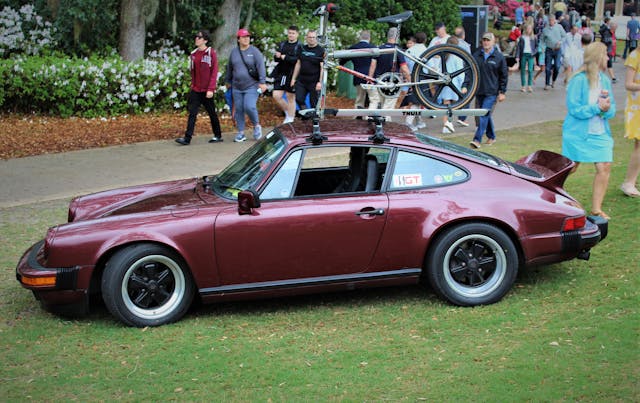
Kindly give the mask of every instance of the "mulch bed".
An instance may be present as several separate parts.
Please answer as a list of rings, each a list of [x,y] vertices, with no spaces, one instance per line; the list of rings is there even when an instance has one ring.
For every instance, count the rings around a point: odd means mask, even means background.
[[[76,117],[66,118],[38,115],[26,115],[6,114],[0,115],[0,159],[7,159],[93,148],[181,137],[185,131],[187,116],[184,112],[136,115],[89,119]],[[282,123],[283,115],[270,97],[260,97],[258,106],[262,127],[270,127]],[[196,125],[195,135],[212,135],[209,120],[202,109]],[[353,108],[353,100],[329,94],[327,103],[333,108]],[[234,128],[229,114],[224,113],[219,115],[223,132],[233,132]]]

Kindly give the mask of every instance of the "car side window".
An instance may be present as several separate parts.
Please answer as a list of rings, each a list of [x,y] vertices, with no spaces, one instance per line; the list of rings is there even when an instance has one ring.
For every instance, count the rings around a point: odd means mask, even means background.
[[[261,199],[278,199],[291,197],[297,175],[298,169],[303,152],[302,150],[298,150],[290,155],[285,162],[273,176],[271,180],[260,195]]]
[[[391,180],[389,186],[391,190],[399,190],[411,188],[435,186],[452,184],[462,182],[468,178],[468,173],[454,165],[437,159],[422,155],[404,151],[400,151],[397,156],[393,170]]]
[[[386,148],[363,146],[330,146],[328,147],[309,147],[303,151],[297,151],[289,156],[287,160],[274,175],[262,193],[260,199],[277,199],[321,195],[330,195],[347,193],[376,192],[380,191],[391,149]]]

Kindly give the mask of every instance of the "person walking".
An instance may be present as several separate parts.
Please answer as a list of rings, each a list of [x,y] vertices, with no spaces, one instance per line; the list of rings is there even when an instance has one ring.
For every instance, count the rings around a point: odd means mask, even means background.
[[[373,77],[378,78],[385,73],[400,71],[406,81],[410,81],[410,74],[403,54],[397,54],[396,64],[394,64],[394,54],[383,54],[373,59],[370,68],[369,75]],[[376,109],[380,107],[384,109],[394,109],[397,101],[397,97],[384,97],[381,101],[381,95],[378,88],[373,88],[368,90],[370,102],[369,109]],[[380,49],[397,48],[398,30],[396,27],[390,27],[387,33],[387,42],[379,47]]]
[[[632,13],[629,20],[626,25],[626,36],[625,47],[623,53],[623,59],[626,59],[628,54],[637,48],[638,42],[640,39],[640,24],[636,18],[636,14]]]
[[[305,37],[306,43],[298,49],[298,59],[294,68],[292,80],[292,84],[295,88],[296,96],[296,102],[300,109],[306,109],[306,98],[309,94],[310,107],[315,108],[317,104],[322,86],[322,79],[324,59],[324,48],[318,44],[317,30],[308,30]]]
[[[561,46],[566,34],[565,30],[560,25],[556,23],[556,19],[553,15],[549,15],[549,25],[544,28],[541,36],[541,40],[545,45],[545,85],[544,90],[548,90],[554,88],[559,72],[561,64]]]
[[[250,44],[252,34],[246,29],[242,28],[237,31],[238,46],[231,51],[226,72],[226,82],[232,89],[234,115],[238,130],[234,142],[242,142],[246,140],[244,132],[245,126],[245,113],[253,125],[253,136],[256,141],[263,137],[257,109],[257,100],[260,94],[265,92],[267,88],[265,83],[266,77],[264,58],[262,54],[257,48]]]
[[[492,117],[492,111],[496,103],[504,101],[506,97],[506,93],[508,78],[508,68],[507,63],[502,53],[496,49],[494,33],[487,32],[482,35],[482,47],[476,50],[473,55],[479,69],[479,86],[476,95],[476,107],[489,110],[487,115],[479,117],[478,122],[478,126],[473,139],[470,143],[471,147],[478,149],[481,147],[482,137],[486,134],[488,138],[487,145],[492,145],[496,140],[496,135]]]
[[[613,32],[611,28],[611,23],[609,17],[605,17],[599,29],[600,38],[602,43],[607,47],[607,54],[611,55],[613,51],[614,38],[613,37]],[[609,58],[607,62],[607,70],[610,77],[614,84],[617,80],[614,74],[612,67],[613,67],[611,58]]]
[[[609,125],[609,120],[615,116],[616,108],[611,82],[606,73],[608,56],[606,45],[600,42],[594,42],[585,48],[583,65],[569,81],[566,98],[567,114],[562,127],[562,154],[577,163],[572,172],[577,169],[581,163],[594,163],[596,172],[593,184],[591,214],[610,219],[602,209],[603,200],[607,189],[613,157],[613,139]]]
[[[527,24],[524,28],[524,34],[520,37],[516,46],[515,59],[520,68],[521,84],[521,91],[533,92],[533,75],[535,63],[535,56],[538,51],[538,42],[536,37],[533,32],[533,25]]]
[[[435,26],[435,32],[436,36],[432,38],[427,48],[430,48],[437,45],[445,44],[448,39],[450,35],[447,33],[446,28],[444,22],[438,22]]]
[[[297,26],[292,25],[287,28],[287,40],[280,42],[274,56],[274,60],[277,64],[273,71],[274,84],[273,91],[273,98],[276,104],[282,109],[285,114],[284,124],[289,123],[294,121],[296,107],[295,98],[295,90],[291,85],[291,81],[294,68],[297,61],[297,52],[300,45],[298,41],[299,32]],[[286,92],[286,100],[283,98]]]
[[[630,197],[640,197],[640,192],[636,185],[637,180],[640,173],[640,49],[635,49],[630,53],[625,61],[626,70],[625,79],[625,88],[627,91],[627,97],[625,111],[625,137],[634,142],[634,146],[629,161],[625,178],[620,187],[621,191],[626,195]]]
[[[356,90],[356,96],[354,105],[356,109],[362,109],[366,108],[367,95],[367,91],[360,86],[362,84],[367,82],[363,79],[353,75],[352,83]],[[368,75],[372,59],[372,57],[368,56],[366,57],[344,58],[340,60],[340,64],[343,65],[348,61],[352,61],[354,70],[361,74]],[[364,49],[375,48],[375,45],[370,43],[371,36],[369,30],[362,30],[359,35],[359,42],[349,47],[349,49]]]
[[[223,142],[221,129],[214,102],[213,97],[216,90],[218,69],[218,62],[216,52],[210,47],[207,44],[210,38],[210,33],[206,30],[199,30],[195,36],[195,42],[196,48],[191,53],[189,57],[191,80],[190,90],[187,103],[188,116],[187,127],[183,137],[175,139],[175,142],[182,145],[189,145],[193,135],[199,109],[203,104],[209,116],[213,134],[213,138],[208,142]]]
[[[446,85],[441,91],[438,100],[440,104],[446,106],[458,100],[459,97],[455,91]],[[464,64],[461,58],[452,54],[446,55],[445,63],[446,71],[453,72],[462,70],[464,68]],[[467,93],[467,89],[464,85],[465,77],[466,72],[453,78],[452,81],[454,85],[460,93],[465,94]],[[443,125],[442,134],[449,134],[455,132],[453,121],[450,121],[448,116],[443,116]],[[459,42],[457,36],[450,36],[446,43],[453,46],[458,46]]]
[[[417,32],[414,37],[415,44],[408,48],[406,52],[417,59],[428,49],[425,45],[427,37],[425,32]],[[420,104],[415,95],[415,87],[409,87],[406,97],[402,101],[400,105],[402,107],[406,107],[410,109],[416,107]],[[405,119],[405,123],[414,131],[427,127],[426,124],[420,116],[407,116]],[[415,64],[413,60],[406,58],[407,71],[412,72]]]

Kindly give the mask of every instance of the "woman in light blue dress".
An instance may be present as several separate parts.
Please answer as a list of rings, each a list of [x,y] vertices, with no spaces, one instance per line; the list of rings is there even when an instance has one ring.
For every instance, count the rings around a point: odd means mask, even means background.
[[[562,154],[577,163],[574,171],[578,168],[579,164],[585,162],[594,163],[596,172],[593,184],[592,205],[591,213],[608,219],[608,215],[602,211],[602,204],[608,184],[613,156],[613,140],[608,120],[614,117],[616,108],[610,80],[606,74],[607,64],[608,59],[606,46],[599,41],[586,46],[584,53],[584,64],[568,82],[566,102],[568,113],[563,124],[562,141]]]

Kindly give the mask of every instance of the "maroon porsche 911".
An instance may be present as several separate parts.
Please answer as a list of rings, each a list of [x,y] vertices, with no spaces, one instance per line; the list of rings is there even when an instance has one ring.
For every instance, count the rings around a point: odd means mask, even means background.
[[[404,125],[348,119],[328,119],[319,125],[306,120],[277,127],[217,175],[112,190],[76,198],[70,203],[67,223],[51,227],[44,238],[26,251],[16,267],[17,280],[49,310],[68,315],[88,312],[90,297],[100,295],[111,314],[129,326],[155,326],[177,321],[185,314],[195,299],[206,302],[270,297],[426,282],[437,295],[455,305],[468,306],[496,303],[511,289],[520,267],[589,257],[590,249],[606,236],[608,223],[600,217],[587,217],[581,205],[562,188],[574,163],[551,151],[538,151],[513,163],[426,135],[414,134]]]

